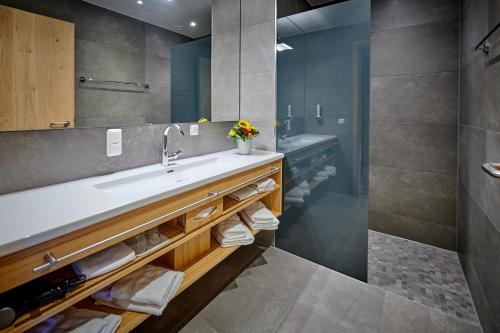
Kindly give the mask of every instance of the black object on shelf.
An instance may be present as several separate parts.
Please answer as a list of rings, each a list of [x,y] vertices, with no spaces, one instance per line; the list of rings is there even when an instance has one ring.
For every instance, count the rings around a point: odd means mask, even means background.
[[[85,275],[77,275],[71,278],[53,282],[48,282],[41,279],[34,280],[4,293],[0,295],[0,329],[7,327],[13,323],[16,318],[32,310],[56,300],[64,297],[70,292],[83,284],[86,279]]]

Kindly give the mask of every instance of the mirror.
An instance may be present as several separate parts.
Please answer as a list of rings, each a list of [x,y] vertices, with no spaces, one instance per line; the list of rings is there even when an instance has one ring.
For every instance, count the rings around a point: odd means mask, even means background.
[[[233,121],[239,119],[239,67],[240,24],[239,1],[229,0],[46,0],[0,0],[0,51],[2,66],[0,73],[0,131],[54,129],[78,127],[121,127],[154,124],[206,121]]]

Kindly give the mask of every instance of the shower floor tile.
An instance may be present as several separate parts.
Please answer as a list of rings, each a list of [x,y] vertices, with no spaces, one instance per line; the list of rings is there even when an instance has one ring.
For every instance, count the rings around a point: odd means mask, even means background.
[[[444,313],[474,324],[479,323],[457,254],[454,252],[389,235],[369,230],[368,277],[368,283],[377,286],[401,296],[439,310]]]

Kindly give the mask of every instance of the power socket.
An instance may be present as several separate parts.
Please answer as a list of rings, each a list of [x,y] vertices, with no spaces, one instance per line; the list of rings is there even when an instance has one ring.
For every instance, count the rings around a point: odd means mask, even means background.
[[[197,136],[199,133],[199,125],[195,124],[197,125],[190,125],[190,135],[193,136]]]

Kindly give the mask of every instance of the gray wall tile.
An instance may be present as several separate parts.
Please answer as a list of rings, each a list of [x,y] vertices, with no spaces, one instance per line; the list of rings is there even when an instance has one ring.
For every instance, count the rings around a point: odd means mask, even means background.
[[[250,1],[246,0],[241,0],[241,10],[242,14],[241,19],[241,27],[247,27],[252,25],[269,21],[274,21],[276,17],[276,0],[254,0]]]
[[[437,224],[445,225],[450,227],[455,228],[456,218],[455,208],[456,196],[456,177],[453,176],[375,166],[370,166],[370,187],[369,191],[370,199],[369,206],[371,210],[411,217]]]
[[[372,15],[371,19],[372,31],[375,32],[424,24],[457,19],[458,17],[458,0],[443,0],[439,1],[429,0],[372,0]]]
[[[242,27],[241,34],[241,70],[242,74],[251,73],[258,73],[272,71],[276,69],[276,55],[275,44],[276,46],[275,20],[265,22],[246,27]]]
[[[238,30],[240,29],[240,1],[228,0],[212,0],[212,35],[216,35],[223,32]]]
[[[453,175],[456,174],[457,125],[422,123],[388,122],[372,122],[370,134],[370,163],[373,165],[378,165],[409,170],[430,171],[438,173]]]
[[[267,121],[276,119],[276,74],[274,70],[272,71],[263,73],[241,74],[241,95],[240,118],[247,119],[254,121]]]
[[[371,111],[370,115],[372,121],[399,121],[445,123],[453,124],[457,122],[458,94],[458,72],[445,72],[441,73],[379,77],[375,77],[371,79]]]
[[[212,121],[226,121],[230,119],[236,120],[239,116],[240,104],[240,79],[239,74],[230,76],[222,77],[212,76],[212,87],[211,110],[218,110],[212,113]]]
[[[212,40],[212,71],[219,76],[227,76],[236,75],[240,70],[240,34],[239,30],[234,30],[215,35]]]
[[[456,71],[458,67],[458,27],[457,22],[451,23],[438,23],[428,24],[377,33],[372,34],[371,52],[372,56],[371,63],[371,70],[372,76],[380,76],[449,71]]]

